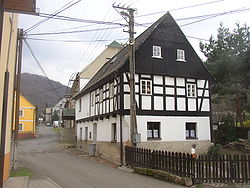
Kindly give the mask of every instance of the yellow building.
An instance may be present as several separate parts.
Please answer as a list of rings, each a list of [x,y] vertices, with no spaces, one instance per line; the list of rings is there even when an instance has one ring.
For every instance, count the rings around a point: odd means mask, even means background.
[[[31,103],[28,99],[21,95],[20,94],[20,98],[19,117],[19,139],[22,139],[33,138],[35,134],[36,130],[36,106]]]
[[[16,52],[17,30],[17,14],[11,13],[4,13],[3,30],[2,42],[1,47],[2,45],[0,60],[0,126],[1,124],[0,128],[1,130],[2,122],[2,114],[4,113],[2,110],[3,101],[4,81],[5,73],[7,69],[9,73],[8,95],[7,110],[4,112],[7,114],[6,119],[7,123],[6,128],[5,150],[4,163],[4,169],[3,178],[4,182],[9,176],[10,168],[10,162],[11,154],[10,156],[11,146],[11,131],[13,116],[13,106],[14,84],[15,64]]]

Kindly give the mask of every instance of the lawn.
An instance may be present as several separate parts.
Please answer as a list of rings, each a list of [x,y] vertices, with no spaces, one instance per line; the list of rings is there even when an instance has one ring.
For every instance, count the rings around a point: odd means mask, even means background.
[[[31,177],[32,175],[32,171],[30,169],[23,167],[21,167],[16,170],[11,170],[10,175],[12,177],[18,177],[27,176]]]

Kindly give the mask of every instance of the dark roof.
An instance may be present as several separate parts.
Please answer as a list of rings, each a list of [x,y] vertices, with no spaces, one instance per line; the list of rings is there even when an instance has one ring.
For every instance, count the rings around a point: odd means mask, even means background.
[[[151,34],[153,35],[157,35],[162,37],[164,35],[160,32],[162,31],[169,36],[164,36],[167,40],[179,43],[184,41],[190,45],[192,50],[196,57],[194,59],[199,62],[193,65],[196,68],[198,63],[198,69],[202,69],[202,72],[199,74],[205,74],[207,79],[212,79],[211,75],[208,72],[202,62],[197,55],[181,30],[169,12],[164,15],[147,29],[140,35],[135,39],[135,51],[137,51],[148,38]],[[105,64],[102,67],[94,76],[82,90],[77,94],[75,98],[79,98],[86,93],[98,88],[98,83],[104,80],[108,82],[115,77],[116,72],[118,72],[128,61],[129,55],[128,50],[129,46],[126,46],[116,55]],[[153,34],[152,33],[155,31],[155,33]],[[189,72],[191,71],[187,71],[187,73]],[[145,65],[140,65],[143,66]],[[136,71],[137,73],[137,68]]]

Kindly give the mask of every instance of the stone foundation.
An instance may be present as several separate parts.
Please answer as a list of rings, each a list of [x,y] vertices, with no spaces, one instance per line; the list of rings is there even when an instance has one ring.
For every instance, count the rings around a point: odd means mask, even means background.
[[[211,142],[210,140],[198,141],[192,140],[194,141],[163,141],[165,142],[159,141],[154,141],[142,142],[138,144],[138,147],[143,148],[154,150],[160,150],[186,153],[190,153],[190,151],[192,147],[193,144],[196,144],[196,153],[198,154],[202,154],[207,152],[211,144]]]
[[[96,155],[113,162],[119,164],[121,163],[120,158],[120,143],[112,142],[96,142]],[[88,145],[94,143],[91,141],[82,141],[81,145],[84,152],[88,153]]]

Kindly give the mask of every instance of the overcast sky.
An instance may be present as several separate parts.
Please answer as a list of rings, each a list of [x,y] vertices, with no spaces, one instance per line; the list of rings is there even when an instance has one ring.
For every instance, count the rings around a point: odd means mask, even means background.
[[[115,0],[83,0],[58,15],[88,20],[112,22],[125,24],[126,22],[112,6],[113,3],[129,6],[138,10],[135,16],[135,22],[139,24],[143,24],[143,26],[135,26],[136,36],[145,30],[150,24],[145,25],[145,23],[153,23],[165,13],[169,10],[172,15],[186,36],[190,36],[188,39],[200,57],[205,59],[199,51],[199,39],[189,38],[194,37],[208,40],[211,35],[215,36],[220,23],[223,22],[225,27],[233,29],[236,22],[250,26],[250,4],[249,0],[216,0],[187,0]],[[70,77],[75,73],[79,72],[99,54],[110,43],[114,40],[125,43],[129,33],[122,32],[128,28],[115,25],[107,25],[50,19],[31,31],[27,33],[27,40],[33,50],[36,57],[45,71],[49,78],[60,82],[67,85]],[[40,13],[44,13],[51,14],[73,0],[36,0],[38,9]],[[23,68],[23,72],[26,72],[43,75],[41,71],[25,45],[24,45]],[[25,30],[29,28],[44,18],[36,16],[26,15],[19,16],[19,27]],[[248,11],[233,13],[215,17],[198,22],[201,18],[189,19],[192,17],[238,10],[239,9],[249,9]],[[29,35],[33,34],[67,31],[79,31],[77,30],[86,32],[77,33],[52,35]],[[191,22],[197,22],[186,26],[180,26]],[[54,41],[35,40],[33,39],[48,39]],[[204,5],[198,5],[209,2],[214,2]],[[181,20],[181,18],[190,18]],[[70,40],[75,42],[67,42]]]

